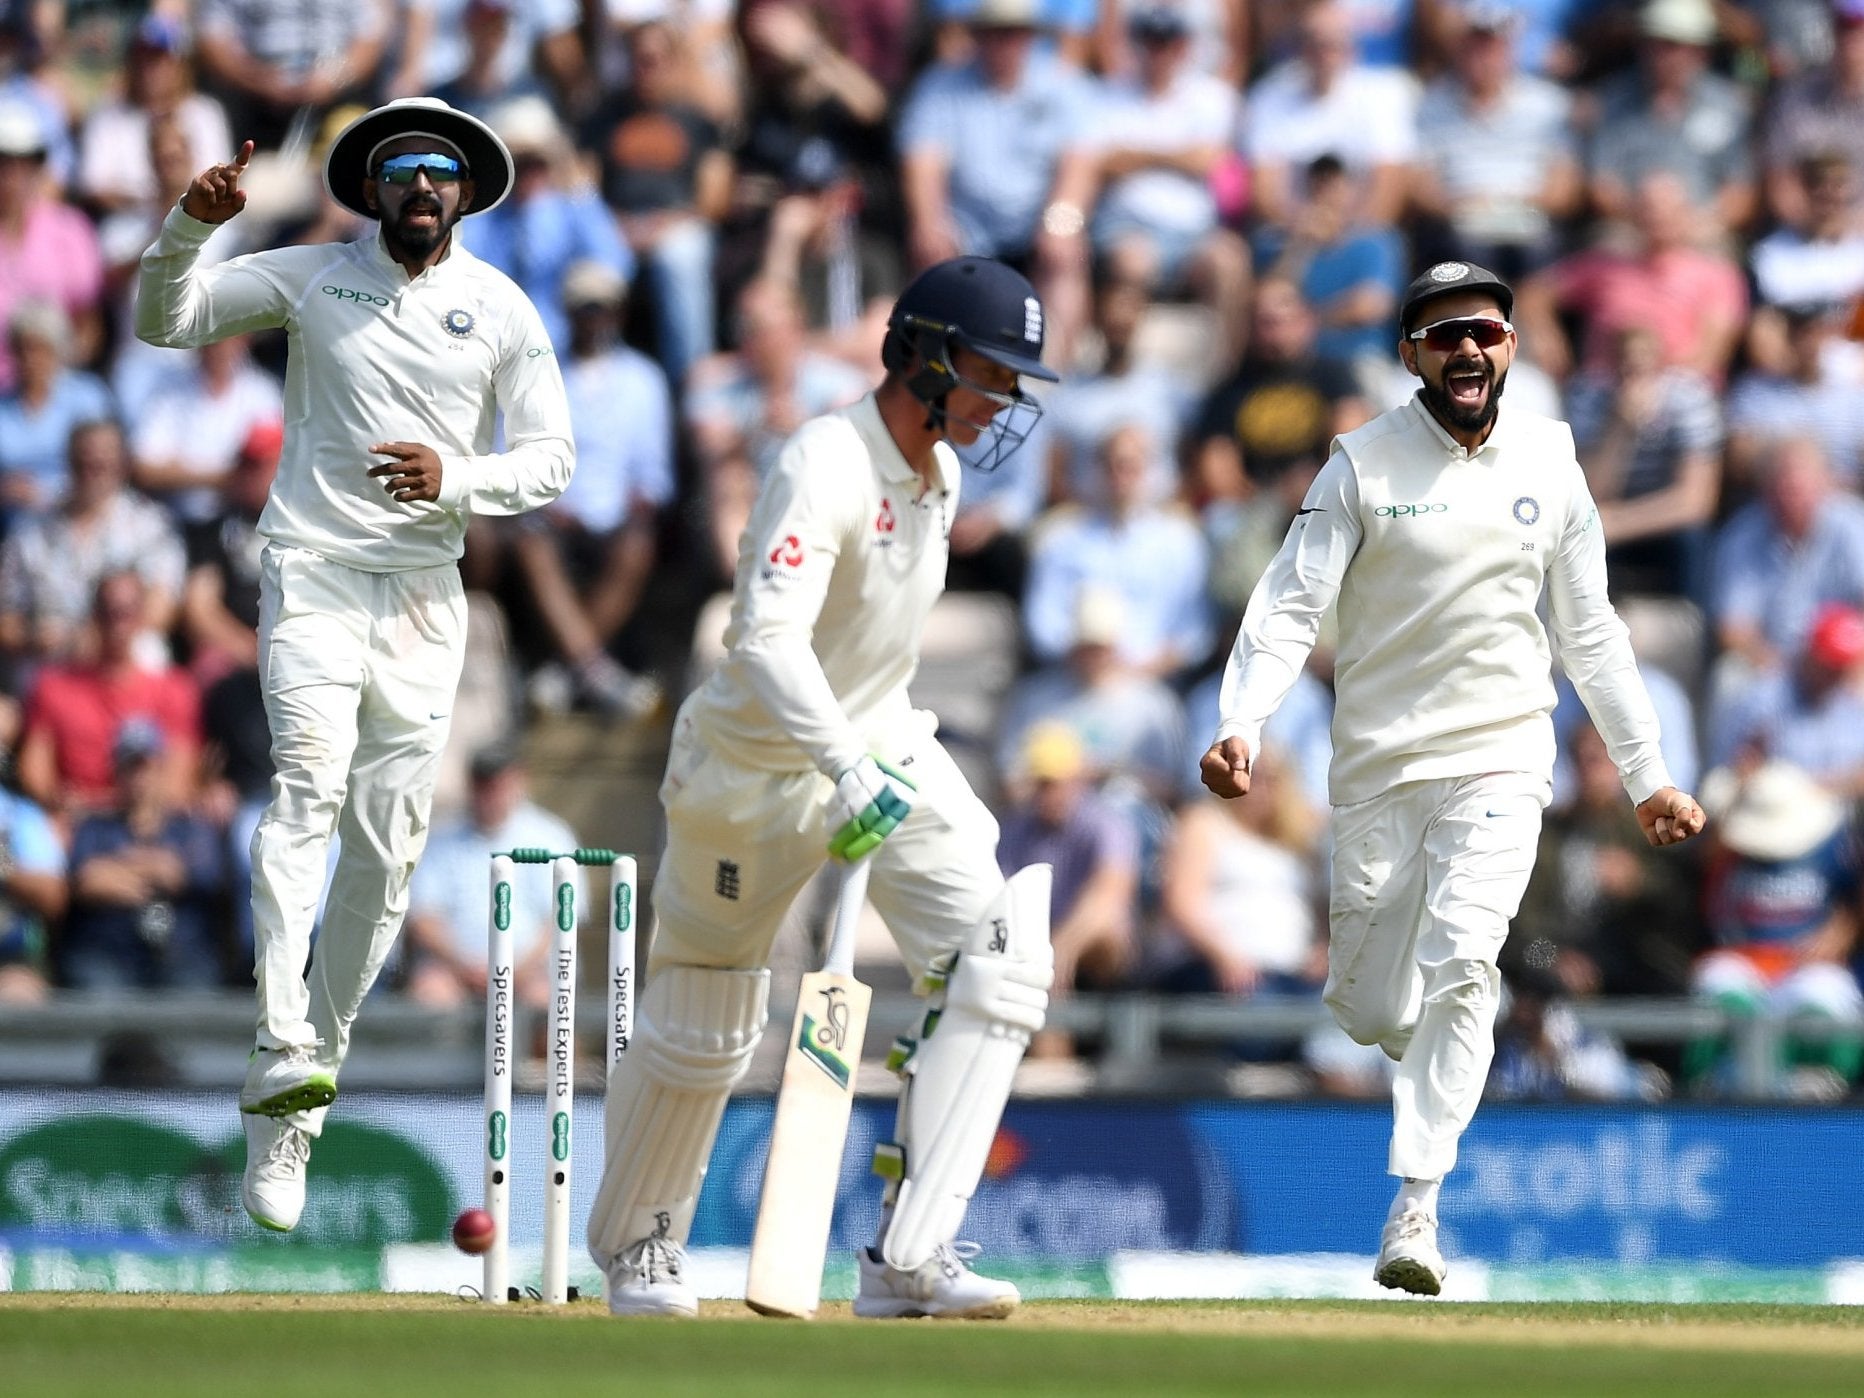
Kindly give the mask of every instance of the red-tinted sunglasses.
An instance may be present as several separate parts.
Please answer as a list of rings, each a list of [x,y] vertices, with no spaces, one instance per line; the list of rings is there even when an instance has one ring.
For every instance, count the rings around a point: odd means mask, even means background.
[[[1465,339],[1470,339],[1481,349],[1491,349],[1501,344],[1514,329],[1511,322],[1484,317],[1444,319],[1410,332],[1408,338],[1434,352],[1449,353],[1457,349]]]

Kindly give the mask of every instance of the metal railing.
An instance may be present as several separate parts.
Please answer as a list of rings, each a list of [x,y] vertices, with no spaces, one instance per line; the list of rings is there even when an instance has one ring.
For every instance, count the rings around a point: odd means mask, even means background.
[[[254,1026],[252,996],[230,991],[165,993],[63,992],[38,1005],[0,1005],[0,1084],[81,1086],[98,1084],[106,1055],[112,1082],[134,1083],[141,1068],[150,1079],[198,1087],[231,1087],[242,1081]],[[1240,1002],[1219,996],[1133,994],[1071,996],[1053,1005],[1049,1023],[1074,1035],[1094,1065],[1098,1089],[1119,1090],[1158,1084],[1168,1054],[1215,1052],[1238,1040],[1294,1043],[1332,1021],[1317,999],[1265,997]],[[1825,1039],[1857,1031],[1828,1020],[1736,1016],[1715,1005],[1680,999],[1627,999],[1571,1003],[1580,1024],[1633,1046],[1685,1044],[1708,1036],[1729,1036],[1733,1049],[1732,1096],[1762,1101],[1778,1095],[1782,1046],[1786,1038]],[[482,1008],[436,1009],[385,996],[370,1001],[357,1024],[343,1082],[353,1089],[475,1090],[481,1085],[483,1029]],[[894,1031],[914,1023],[920,1003],[903,993],[881,993],[873,1001],[871,1042],[884,1046]],[[589,996],[578,1008],[578,1030],[598,1037],[606,1028],[601,997]]]

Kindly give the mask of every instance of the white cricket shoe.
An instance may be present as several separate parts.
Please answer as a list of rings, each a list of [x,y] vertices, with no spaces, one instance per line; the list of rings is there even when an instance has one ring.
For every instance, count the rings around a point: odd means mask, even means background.
[[[976,1243],[962,1242],[940,1246],[929,1259],[911,1271],[897,1269],[876,1258],[870,1248],[859,1251],[859,1291],[853,1302],[853,1314],[859,1318],[896,1318],[1001,1319],[1010,1315],[1020,1303],[1020,1293],[1013,1284],[983,1277],[970,1270],[965,1263],[979,1252]]]
[[[280,1118],[247,1113],[243,1118],[247,1142],[247,1158],[242,1184],[242,1203],[255,1223],[271,1231],[288,1232],[297,1225],[304,1207],[311,1138],[307,1131]]]
[[[314,1044],[280,1049],[255,1048],[250,1055],[248,1073],[240,1094],[240,1108],[243,1113],[279,1117],[329,1106],[338,1095],[335,1075],[316,1061]]]
[[[1440,1293],[1447,1268],[1438,1246],[1438,1223],[1435,1217],[1417,1208],[1409,1208],[1384,1226],[1374,1279],[1381,1286],[1420,1295],[1436,1296]]]
[[[657,1232],[629,1247],[606,1269],[607,1303],[611,1314],[618,1316],[696,1316],[699,1308],[696,1290],[685,1278],[685,1247]]]

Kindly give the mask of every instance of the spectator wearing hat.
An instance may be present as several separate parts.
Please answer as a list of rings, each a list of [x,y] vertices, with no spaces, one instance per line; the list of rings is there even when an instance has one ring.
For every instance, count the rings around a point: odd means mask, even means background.
[[[1727,474],[1731,485],[1742,494],[1753,492],[1772,448],[1788,435],[1807,435],[1819,442],[1835,483],[1851,492],[1864,483],[1864,399],[1853,349],[1843,342],[1842,309],[1827,302],[1764,309],[1756,315],[1751,338],[1778,330],[1780,344],[1778,364],[1766,364],[1756,352],[1747,371],[1735,378],[1727,402],[1728,430]]]
[[[1790,666],[1762,675],[1734,695],[1714,718],[1710,762],[1746,770],[1765,758],[1789,762],[1847,801],[1864,798],[1864,692],[1860,692],[1860,666],[1864,666],[1864,613],[1855,606],[1833,603],[1819,609],[1802,650]]]
[[[1716,817],[1717,842],[1707,878],[1708,922],[1715,947],[1695,967],[1693,991],[1739,1016],[1803,1014],[1864,1029],[1864,995],[1847,963],[1857,942],[1857,901],[1862,871],[1857,836],[1843,802],[1791,762],[1776,759],[1754,768],[1717,770],[1705,780],[1704,795]],[[1781,1085],[1795,1095],[1840,1096],[1857,1076],[1864,1040],[1855,1035],[1786,1041],[1788,1061],[1815,1070],[1790,1076]],[[1692,1045],[1686,1073],[1698,1081],[1726,1061],[1726,1044],[1712,1041]]]
[[[1659,171],[1677,177],[1692,212],[1733,233],[1745,229],[1757,211],[1756,185],[1749,149],[1752,117],[1747,96],[1736,84],[1708,70],[1708,60],[1719,29],[1711,0],[1646,0],[1639,17],[1640,42],[1637,68],[1608,81],[1599,92],[1587,160],[1588,189],[1594,211],[1606,218],[1629,218],[1639,185]]]
[[[638,262],[654,316],[658,356],[675,386],[682,385],[691,366],[715,347],[716,313],[713,276],[718,224],[729,210],[734,163],[713,120],[687,100],[680,80],[678,39],[670,23],[651,19],[627,31],[629,79],[583,126],[580,144],[598,154],[602,196]]]
[[[625,284],[635,273],[635,258],[593,186],[584,179],[566,134],[543,98],[532,96],[499,105],[488,119],[511,153],[516,175],[509,198],[462,229],[463,242],[479,257],[512,278],[536,306],[559,353],[568,351],[570,326],[562,296],[565,274],[577,262],[591,261],[605,265]]]
[[[737,350],[717,355],[693,367],[683,410],[703,476],[714,565],[727,578],[735,571],[740,539],[758,488],[791,433],[805,421],[857,400],[868,387],[867,378],[843,361],[810,348],[800,294],[792,284],[774,281],[752,281],[738,292],[735,322]]]
[[[61,984],[78,989],[216,988],[227,979],[222,930],[228,891],[224,850],[216,831],[176,803],[162,765],[166,739],[159,725],[145,717],[125,719],[108,749],[119,795],[114,809],[83,817],[72,833],[70,909],[54,955]]]
[[[1204,660],[1212,641],[1212,624],[1205,588],[1209,553],[1194,519],[1177,507],[1154,503],[1148,490],[1154,451],[1143,429],[1128,425],[1109,434],[1104,448],[1102,485],[1090,509],[1055,518],[1039,532],[1032,548],[1023,611],[1030,648],[1040,663],[1058,663],[1071,649],[1081,597],[1091,587],[1107,589],[1118,598],[1126,620],[1114,647],[1121,663],[1139,673],[1167,679]]]
[[[1012,774],[1032,732],[1045,722],[1063,722],[1080,739],[1092,768],[1101,776],[1136,788],[1143,799],[1169,805],[1182,782],[1183,749],[1187,738],[1184,709],[1171,689],[1154,677],[1135,670],[1120,659],[1118,648],[1126,630],[1126,607],[1119,595],[1103,587],[1084,586],[1077,598],[1072,643],[1063,662],[1036,670],[1020,680],[1007,698],[999,723],[995,749],[999,771]]]
[[[530,800],[526,767],[516,746],[499,744],[480,749],[471,757],[469,809],[437,825],[410,887],[403,983],[407,995],[421,1003],[443,1007],[479,1003],[485,994],[486,956],[483,887],[491,854],[525,846],[567,852],[583,843],[567,822]],[[512,923],[518,1003],[536,1008],[544,1005],[550,981],[547,963],[555,908],[545,881],[519,879],[514,890]]]
[[[1322,154],[1337,155],[1352,176],[1357,190],[1355,218],[1373,227],[1394,224],[1403,207],[1417,150],[1417,87],[1411,76],[1401,69],[1370,67],[1356,58],[1352,14],[1340,0],[1319,0],[1300,15],[1298,56],[1270,70],[1249,92],[1243,149],[1252,169],[1254,209],[1260,220],[1285,226],[1298,208],[1300,173]]]
[[[1001,258],[1028,271],[1047,313],[1050,356],[1065,364],[1087,313],[1089,290],[1089,221],[1093,211],[1095,105],[1100,98],[1090,78],[1036,43],[1046,18],[1036,0],[981,0],[968,15],[975,56],[954,66],[935,66],[920,75],[897,122],[909,255],[918,268],[965,253]]]
[[[67,483],[53,508],[21,521],[0,547],[0,648],[29,662],[60,661],[95,654],[96,639],[84,631],[103,580],[114,572],[132,572],[140,579],[140,625],[131,633],[141,655],[158,662],[166,653],[161,641],[172,625],[185,570],[182,542],[167,513],[129,488],[127,454],[121,429],[112,419],[98,419],[78,424],[69,437]]]
[[[189,668],[205,692],[229,671],[257,666],[264,539],[258,525],[275,476],[283,443],[282,419],[254,423],[216,486],[216,506],[211,514],[189,523],[184,532],[188,568],[180,615],[180,632],[187,646]]]
[[[1429,86],[1420,103],[1417,121],[1419,147],[1413,204],[1448,230],[1444,255],[1495,267],[1504,276],[1520,277],[1544,264],[1554,254],[1556,225],[1576,212],[1584,189],[1572,126],[1572,101],[1567,89],[1520,69],[1515,57],[1524,14],[1500,0],[1470,0],[1456,11],[1458,26],[1449,69]]]
[[[1633,241],[1625,251],[1599,246],[1564,257],[1521,285],[1516,318],[1531,354],[1549,374],[1562,379],[1577,365],[1605,371],[1612,362],[1615,339],[1626,327],[1645,326],[1657,333],[1665,364],[1692,368],[1720,388],[1740,339],[1749,306],[1742,268],[1726,255],[1697,245],[1701,216],[1690,204],[1684,182],[1671,171],[1647,173],[1636,187],[1630,213]],[[1562,317],[1576,319],[1582,332],[1577,355],[1562,326]]]
[[[1762,673],[1786,665],[1801,651],[1819,610],[1830,602],[1864,606],[1864,501],[1836,489],[1822,446],[1808,437],[1787,437],[1774,443],[1763,466],[1760,497],[1736,512],[1717,533],[1711,612],[1719,648],[1745,673]]]
[[[1190,65],[1190,26],[1181,11],[1161,4],[1132,10],[1126,27],[1137,62],[1134,78],[1115,82],[1106,94],[1093,141],[1101,185],[1091,226],[1095,253],[1109,264],[1109,275],[1171,292],[1187,287],[1209,308],[1221,329],[1217,347],[1220,362],[1228,364],[1240,353],[1250,268],[1247,248],[1236,234],[1221,226],[1213,179],[1234,144],[1241,108],[1235,87]]]
[[[238,334],[199,348],[191,371],[170,375],[153,387],[146,410],[137,421],[131,441],[133,482],[143,493],[165,504],[184,526],[206,522],[218,512],[220,489],[254,431],[283,421],[286,411],[278,379],[252,362],[249,337]]]
[[[0,325],[10,325],[14,309],[25,301],[44,301],[62,308],[74,326],[71,362],[86,362],[99,333],[96,311],[103,284],[103,269],[96,235],[88,218],[61,198],[47,175],[48,139],[38,114],[17,102],[0,103],[0,267],[7,269],[0,281]],[[15,371],[10,346],[0,341],[0,392],[12,389]]]
[[[658,704],[660,687],[619,664],[611,651],[636,616],[655,565],[660,515],[674,496],[672,400],[665,373],[653,359],[619,340],[627,286],[609,263],[583,260],[569,267],[559,297],[568,321],[569,345],[563,368],[577,450],[577,469],[566,492],[549,506],[523,517],[502,533],[550,644],[531,689],[535,698],[565,693],[609,716],[638,717]]]
[[[172,14],[155,13],[145,16],[133,31],[125,57],[123,93],[94,107],[83,123],[75,190],[89,205],[106,214],[141,207],[163,194],[150,158],[151,129],[157,121],[173,121],[191,154],[187,164],[192,170],[200,161],[229,154],[234,147],[224,108],[216,99],[193,89],[185,24]]]
[[[8,345],[16,371],[14,391],[0,396],[0,510],[5,518],[45,509],[58,497],[66,478],[66,457],[72,432],[81,423],[114,417],[114,405],[107,387],[96,376],[70,366],[75,348],[70,320],[61,307],[45,300],[16,303],[7,326]]]
[[[997,852],[997,863],[1007,877],[1034,864],[1049,864],[1053,871],[1050,938],[1056,959],[1052,995],[1075,989],[1116,989],[1122,985],[1135,957],[1140,838],[1129,819],[1097,792],[1086,750],[1077,734],[1063,723],[1051,722],[1031,729],[1009,777],[1014,799],[1003,821]],[[1049,1057],[1066,1044],[1057,1035],[1037,1038]]]
[[[1832,0],[1833,42],[1830,62],[1785,84],[1766,120],[1763,143],[1768,209],[1779,222],[1790,227],[1804,227],[1812,198],[1803,178],[1805,159],[1821,152],[1842,154],[1850,166],[1849,192],[1855,209],[1864,198],[1864,0]]]

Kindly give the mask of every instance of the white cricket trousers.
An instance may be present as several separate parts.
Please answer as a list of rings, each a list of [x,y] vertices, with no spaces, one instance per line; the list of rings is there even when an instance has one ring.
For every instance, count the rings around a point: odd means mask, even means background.
[[[741,766],[703,742],[692,719],[682,713],[676,725],[661,797],[667,820],[667,844],[655,878],[652,962],[747,970],[765,967],[789,906],[826,861],[834,783],[814,770],[773,772]],[[917,785],[910,814],[873,855],[869,898],[887,925],[913,978],[920,975],[934,956],[960,945],[1006,882],[995,861],[999,825],[934,736],[931,715],[915,713],[923,728],[880,756]]]
[[[411,873],[425,843],[436,775],[463,660],[467,607],[455,564],[386,574],[354,570],[309,551],[270,543],[262,558],[259,664],[275,769],[270,801],[251,842],[259,1044],[267,1049],[317,1044],[317,1059],[334,1072],[346,1053],[350,1026],[401,928]],[[343,840],[307,980],[306,964],[333,831]]]
[[[1360,1044],[1381,1046],[1399,1065],[1393,1086],[1394,1124],[1388,1167],[1393,1176],[1440,1180],[1454,1167],[1459,1141],[1480,1100],[1494,1053],[1493,1028],[1499,1001],[1498,957],[1534,866],[1548,783],[1520,772],[1404,783],[1366,802],[1334,807],[1329,972],[1324,998],[1343,1030]]]

